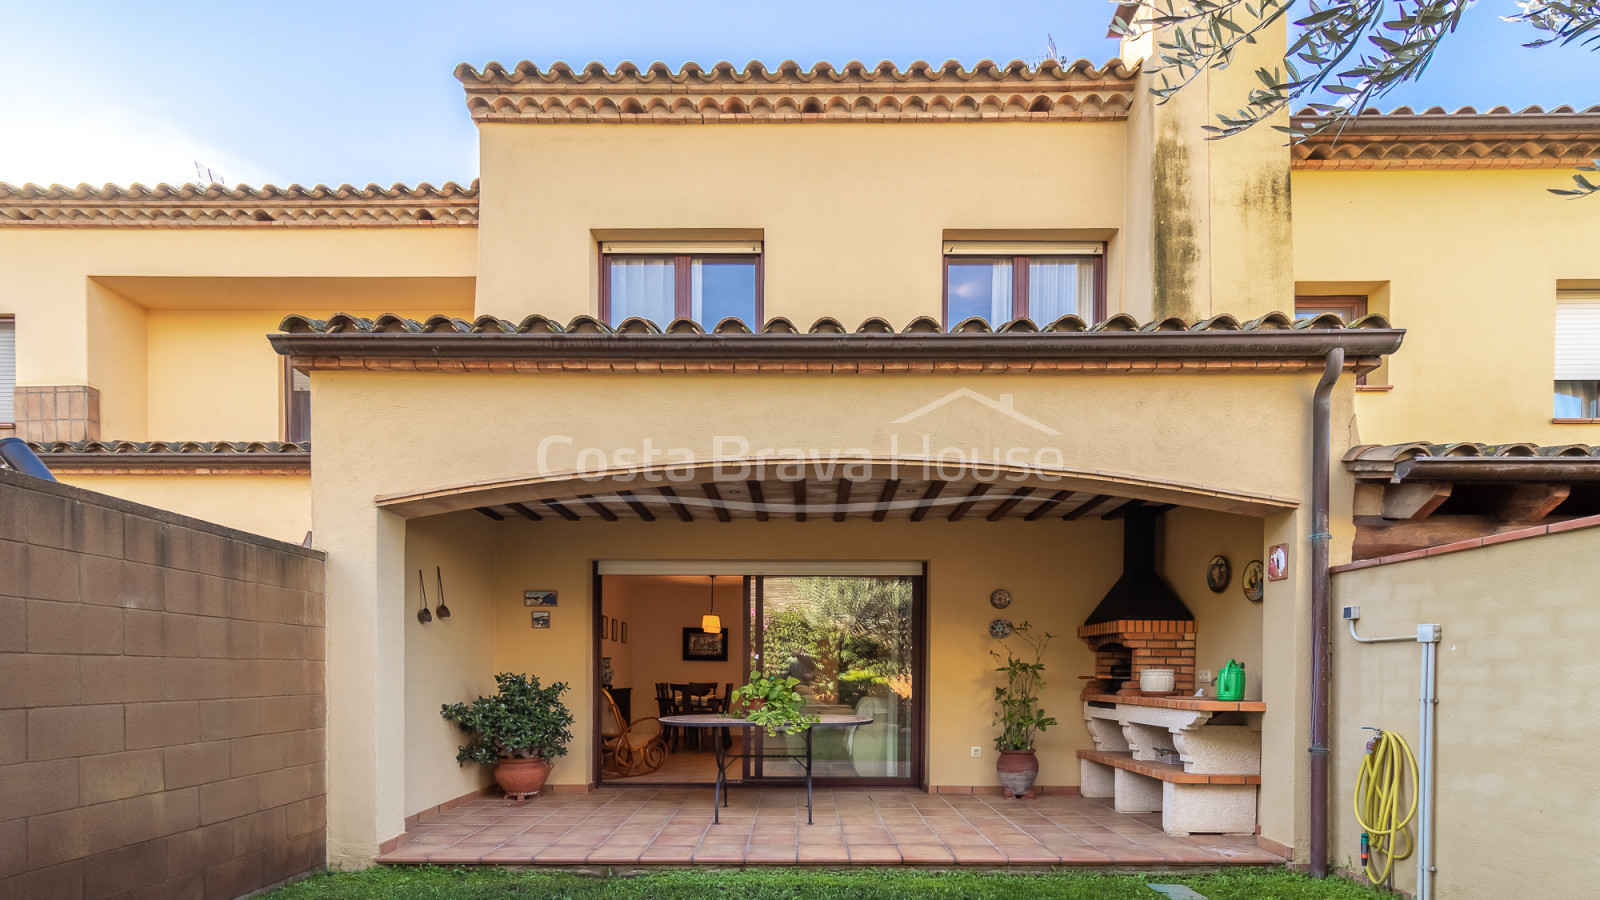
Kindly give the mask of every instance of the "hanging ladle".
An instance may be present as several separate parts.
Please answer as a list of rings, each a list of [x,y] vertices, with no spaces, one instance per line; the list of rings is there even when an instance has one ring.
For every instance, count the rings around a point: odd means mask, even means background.
[[[442,574],[439,567],[436,566],[436,576],[438,580],[438,594],[439,602],[436,608],[436,616],[441,619],[449,618],[451,613],[448,607],[445,603],[442,581]]]
[[[420,568],[418,573],[422,599],[422,607],[417,614],[417,618],[420,623],[425,625],[431,622],[433,618],[433,614],[429,610],[422,570]]]

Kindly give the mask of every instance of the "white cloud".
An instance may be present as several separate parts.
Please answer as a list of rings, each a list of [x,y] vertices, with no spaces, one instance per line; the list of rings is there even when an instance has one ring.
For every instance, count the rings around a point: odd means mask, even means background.
[[[51,103],[13,91],[0,91],[0,181],[18,184],[26,182],[76,184],[184,183],[197,181],[195,162],[201,163],[231,186],[243,183],[260,185],[268,174],[250,160],[197,138],[169,116],[143,113],[129,107]]]

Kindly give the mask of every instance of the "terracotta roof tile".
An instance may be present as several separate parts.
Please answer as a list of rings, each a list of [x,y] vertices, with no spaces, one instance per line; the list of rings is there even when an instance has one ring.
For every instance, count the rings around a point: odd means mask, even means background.
[[[25,184],[18,186],[0,182],[0,226],[43,227],[320,227],[476,226],[479,188],[476,180],[466,187],[451,181],[437,187],[430,184],[356,187],[347,184],[336,187],[292,185],[281,188],[270,184],[260,187],[183,184],[78,186]]]
[[[805,69],[791,59],[770,70],[757,61],[738,68],[724,60],[707,69],[691,62],[675,72],[659,61],[643,69],[626,61],[612,70],[596,62],[577,70],[560,61],[545,69],[525,60],[510,69],[491,61],[481,72],[466,63],[456,68],[474,120],[546,123],[786,123],[852,121],[962,121],[1116,119],[1127,117],[1137,70],[1115,59],[1098,68],[1085,59],[1064,65],[1051,59],[1035,67],[1016,60],[1002,66],[986,59],[969,70],[953,60],[937,66],[919,60],[902,71],[890,61],[871,66],[853,60],[839,68],[824,62]]]
[[[1370,109],[1292,145],[1293,165],[1296,169],[1446,169],[1477,168],[1563,168],[1579,165],[1600,154],[1600,105],[1580,111],[1565,105],[1548,111],[1534,105],[1515,113],[1503,105],[1481,113],[1469,105],[1451,113],[1435,106],[1420,113],[1405,105],[1386,113]],[[1295,124],[1305,127],[1327,120],[1307,108],[1293,116]]]
[[[1347,470],[1360,481],[1399,481],[1407,478],[1431,480],[1427,473],[1449,468],[1450,476],[1438,476],[1446,480],[1484,480],[1488,476],[1475,476],[1473,470],[1493,468],[1503,478],[1556,482],[1564,480],[1600,480],[1600,447],[1583,444],[1541,445],[1531,443],[1486,444],[1473,442],[1440,443],[1419,441],[1385,445],[1359,445],[1351,448],[1342,458]]]

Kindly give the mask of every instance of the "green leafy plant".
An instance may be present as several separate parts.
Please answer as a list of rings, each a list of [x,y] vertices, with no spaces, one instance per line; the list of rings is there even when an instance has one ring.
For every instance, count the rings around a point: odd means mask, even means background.
[[[1039,707],[1039,694],[1045,683],[1042,676],[1045,667],[1042,661],[1044,650],[1054,636],[1046,632],[1034,633],[1029,622],[1025,621],[1014,627],[1012,637],[1028,646],[1020,658],[1006,642],[1006,656],[991,650],[991,654],[1000,665],[993,671],[1006,675],[1006,684],[995,688],[995,700],[999,706],[993,721],[1002,726],[1001,734],[994,739],[997,750],[1031,750],[1037,734],[1058,723],[1056,719],[1045,716]]]
[[[492,765],[502,758],[535,758],[549,761],[567,754],[566,744],[572,739],[570,728],[575,719],[559,697],[569,689],[567,683],[558,681],[542,687],[539,679],[525,674],[501,673],[494,676],[499,689],[497,694],[478,698],[470,704],[447,704],[442,706],[441,715],[472,735],[470,742],[459,748],[457,759],[460,764],[471,762]]]
[[[818,721],[819,717],[803,713],[805,700],[795,689],[800,681],[793,677],[766,674],[758,670],[752,670],[748,683],[735,689],[731,694],[732,703],[740,709],[745,719],[765,728],[768,736],[776,736],[779,731],[802,732]]]

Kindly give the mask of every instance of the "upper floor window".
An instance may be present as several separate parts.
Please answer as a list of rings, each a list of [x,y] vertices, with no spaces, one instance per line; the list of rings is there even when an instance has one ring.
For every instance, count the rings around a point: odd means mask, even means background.
[[[1368,302],[1367,297],[1359,295],[1340,295],[1336,296],[1295,296],[1294,319],[1299,321],[1330,313],[1337,315],[1347,324],[1368,314]],[[1356,385],[1364,387],[1368,382],[1366,373],[1357,377]]]
[[[15,363],[15,338],[14,319],[8,316],[0,316],[0,424],[15,424],[14,396],[16,376]]]
[[[1600,419],[1600,291],[1561,290],[1557,295],[1555,348],[1554,419]]]
[[[1104,244],[1080,242],[1005,242],[947,241],[944,246],[944,320],[947,328],[973,317],[984,319],[993,327],[1023,316],[1042,326],[1071,313],[1090,323],[1104,319]]]
[[[762,325],[762,258],[760,242],[739,241],[680,245],[655,243],[607,242],[601,244],[600,314],[607,324],[616,325],[633,316],[649,320],[664,328],[676,319],[691,319],[708,330],[727,317],[738,318],[757,331]]]
[[[285,433],[285,440],[293,442],[302,442],[310,440],[311,395],[308,375],[289,366],[286,357],[284,363]]]

